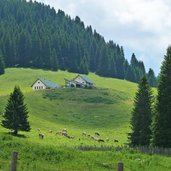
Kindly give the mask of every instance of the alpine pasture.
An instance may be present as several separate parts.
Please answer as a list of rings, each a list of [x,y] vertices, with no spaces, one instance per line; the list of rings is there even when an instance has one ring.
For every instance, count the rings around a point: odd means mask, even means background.
[[[17,151],[19,154],[18,164],[17,169],[22,171],[65,170],[63,171],[74,170],[90,170],[95,171],[112,170],[116,170],[116,163],[120,160],[124,162],[125,170],[130,171],[134,171],[138,170],[143,171],[167,171],[171,170],[171,158],[157,155],[140,154],[131,149],[123,148],[114,148],[124,146],[127,141],[127,134],[130,130],[129,125],[130,116],[134,95],[136,91],[137,85],[127,81],[109,78],[100,77],[92,73],[87,76],[101,89],[86,89],[64,88],[54,90],[32,91],[31,86],[37,78],[43,78],[64,86],[64,78],[70,79],[74,78],[77,74],[63,71],[54,72],[50,71],[18,68],[9,68],[4,75],[0,76],[0,113],[3,113],[9,94],[12,92],[15,85],[19,86],[24,94],[26,103],[29,111],[29,119],[31,127],[31,132],[27,133],[19,131],[20,137],[15,137],[8,134],[10,131],[0,126],[0,170],[9,170],[9,163],[12,151]],[[72,139],[61,134],[63,128],[67,129],[67,133]],[[105,142],[98,142],[95,138],[103,140]],[[40,133],[44,135],[43,139],[39,138]],[[0,115],[1,120],[3,115]],[[97,131],[100,135],[96,134]]]

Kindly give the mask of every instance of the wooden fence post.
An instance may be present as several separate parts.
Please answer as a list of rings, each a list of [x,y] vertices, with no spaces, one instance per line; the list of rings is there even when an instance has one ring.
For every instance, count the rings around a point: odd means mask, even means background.
[[[117,171],[123,171],[124,170],[124,166],[123,162],[118,162],[117,167]]]
[[[10,171],[16,171],[16,170],[17,166],[16,168],[17,164],[17,157],[18,153],[16,152],[12,152],[11,165]]]

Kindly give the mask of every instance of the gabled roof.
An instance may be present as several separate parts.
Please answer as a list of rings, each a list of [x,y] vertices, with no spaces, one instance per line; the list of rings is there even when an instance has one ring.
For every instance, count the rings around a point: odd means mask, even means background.
[[[81,75],[79,75],[75,78],[80,77],[85,81],[88,83],[93,84],[93,83],[90,79],[85,76]]]
[[[61,86],[57,84],[47,80],[43,79],[37,79],[32,85],[33,86],[35,82],[37,82],[39,80],[47,87],[50,88],[57,88],[61,87]]]

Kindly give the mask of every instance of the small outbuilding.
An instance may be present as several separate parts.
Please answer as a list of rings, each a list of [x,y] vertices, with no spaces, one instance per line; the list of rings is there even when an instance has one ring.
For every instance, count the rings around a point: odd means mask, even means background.
[[[47,80],[41,79],[37,79],[31,86],[34,92],[36,90],[53,89],[60,88],[61,86],[57,84]]]
[[[77,75],[74,79],[71,80],[65,79],[65,86],[68,87],[85,88],[86,87],[95,87],[94,83],[88,78],[85,76],[81,75]]]

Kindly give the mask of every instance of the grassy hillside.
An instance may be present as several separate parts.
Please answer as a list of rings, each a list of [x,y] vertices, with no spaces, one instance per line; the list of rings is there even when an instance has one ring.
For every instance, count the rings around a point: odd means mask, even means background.
[[[64,86],[64,78],[73,79],[77,74],[70,73],[62,71],[58,72],[46,71],[42,70],[24,69],[12,69],[7,69],[5,75],[0,76],[0,80],[3,84],[0,85],[0,99],[2,104],[0,108],[0,112],[3,112],[5,105],[7,101],[7,97],[13,89],[15,85],[19,85],[25,96],[25,99],[29,109],[30,115],[30,119],[32,130],[29,134],[34,133],[40,127],[42,131],[46,132],[50,129],[56,130],[65,127],[69,128],[80,135],[84,131],[92,132],[100,130],[100,132],[104,132],[105,137],[115,134],[116,139],[121,131],[124,135],[121,139],[121,143],[126,142],[126,135],[123,129],[127,132],[130,113],[132,101],[132,98],[136,89],[136,84],[121,80],[100,77],[94,74],[90,74],[88,77],[95,82],[96,86],[102,88],[108,88],[110,89],[98,90],[72,89],[61,89],[49,91],[43,91],[33,92],[31,88],[32,83],[39,77],[47,79],[57,83]],[[37,131],[36,134],[37,137]]]
[[[31,89],[31,87],[32,83],[38,78],[42,78],[47,79],[60,84],[63,85],[65,84],[64,79],[64,78],[71,79],[78,75],[75,73],[70,73],[63,71],[56,72],[43,70],[38,69],[34,70],[35,69],[13,68],[8,68],[10,69],[6,69],[6,74],[2,75],[0,75],[0,81],[4,83],[0,85],[0,96],[5,95],[10,93],[13,89],[14,85],[20,85],[21,88],[24,93],[33,91]],[[91,72],[88,76],[96,85],[97,87],[110,88],[125,92],[125,93],[129,93],[129,95],[133,96],[136,90],[136,84],[126,81],[117,79],[102,77],[100,77],[92,73]]]
[[[10,157],[12,151],[15,150],[19,152],[19,170],[56,170],[57,168],[63,170],[114,170],[116,162],[119,160],[123,160],[126,166],[126,170],[136,170],[138,169],[143,171],[154,170],[171,170],[171,159],[165,157],[144,155],[129,151],[126,150],[116,151],[113,147],[125,145],[123,144],[127,142],[127,134],[129,131],[129,122],[133,99],[137,86],[136,84],[121,80],[100,77],[94,74],[89,74],[88,77],[95,82],[96,86],[109,89],[96,90],[80,89],[70,89],[70,88],[54,90],[42,91],[33,92],[30,86],[38,77],[47,79],[62,85],[64,85],[64,78],[73,79],[77,74],[62,71],[56,72],[40,70],[26,69],[21,68],[17,69],[6,69],[6,74],[0,77],[0,112],[3,112],[6,104],[8,96],[13,89],[15,85],[19,85],[24,93],[26,102],[29,110],[29,119],[31,126],[31,132],[27,133],[19,132],[20,134],[24,134],[26,138],[18,137],[13,137],[7,134],[8,131],[0,126],[0,147],[1,151],[0,160],[0,169],[8,170]],[[104,143],[100,143],[91,139],[89,136],[83,136],[82,131],[95,137],[95,132],[99,132],[101,140],[102,139],[106,141]],[[79,148],[79,147],[103,148],[107,149],[112,147],[112,151],[80,151]],[[69,139],[60,135],[56,135],[56,132],[62,131],[62,128],[67,128],[68,134],[75,137],[74,139]],[[38,138],[38,132],[37,128],[40,128],[42,132],[45,136],[43,140]],[[53,132],[49,134],[49,130],[53,130]],[[114,142],[114,140],[118,140],[120,142]]]

